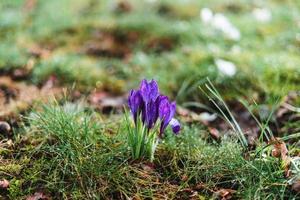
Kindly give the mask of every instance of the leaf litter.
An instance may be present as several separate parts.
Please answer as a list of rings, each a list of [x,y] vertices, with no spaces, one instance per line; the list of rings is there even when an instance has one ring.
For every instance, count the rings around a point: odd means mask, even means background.
[[[29,109],[35,102],[40,101],[48,102],[46,101],[62,93],[62,89],[55,87],[51,88],[47,87],[38,88],[37,86],[28,84],[24,82],[19,82],[13,81],[10,77],[6,76],[2,76],[0,79],[0,119],[11,119],[17,117],[17,113],[21,113]]]

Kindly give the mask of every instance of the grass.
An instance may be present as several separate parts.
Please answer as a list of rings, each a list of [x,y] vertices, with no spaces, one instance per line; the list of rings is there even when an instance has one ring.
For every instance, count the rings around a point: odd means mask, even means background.
[[[118,124],[111,131],[111,125],[102,121],[101,115],[83,107],[69,103],[61,105],[55,104],[44,106],[41,110],[31,113],[27,120],[28,125],[21,141],[17,137],[14,144],[20,148],[7,152],[3,163],[14,157],[15,164],[1,166],[2,175],[6,177],[13,176],[9,190],[6,195],[13,199],[20,199],[36,191],[41,191],[55,198],[90,199],[124,198],[128,197],[144,198],[188,198],[192,191],[198,191],[198,198],[215,195],[218,190],[223,188],[236,190],[235,198],[250,199],[285,199],[297,197],[288,190],[289,185],[284,177],[284,169],[280,163],[280,159],[269,156],[269,150],[264,150],[258,157],[256,151],[250,152],[245,158],[245,151],[236,141],[236,137],[224,137],[220,143],[213,142],[205,139],[205,130],[198,126],[184,126],[184,130],[180,136],[174,136],[169,129],[165,141],[160,144],[153,166],[144,161],[136,162],[130,159],[130,152],[126,142],[126,128],[123,120],[119,117]]]
[[[164,142],[159,144],[153,165],[144,160],[137,162],[130,159],[130,151],[126,143],[127,132],[123,116],[113,112],[108,115],[95,111],[87,104],[75,100],[71,102],[64,100],[44,105],[37,104],[22,114],[21,120],[10,119],[14,124],[12,136],[1,135],[0,150],[0,175],[10,181],[9,190],[0,190],[0,198],[22,199],[36,192],[42,192],[56,199],[196,199],[217,198],[219,189],[235,189],[233,197],[237,199],[298,199],[299,195],[291,191],[291,180],[299,175],[299,112],[288,110],[280,117],[276,116],[285,102],[294,108],[298,108],[300,104],[299,98],[286,102],[292,92],[300,91],[299,26],[299,16],[300,4],[296,1],[280,1],[270,0],[262,2],[215,0],[210,1],[182,0],[143,1],[137,0],[125,1],[125,9],[116,0],[61,0],[41,1],[5,0],[0,2],[0,74],[13,75],[17,69],[29,73],[18,79],[29,84],[42,86],[52,77],[56,77],[59,87],[73,88],[85,95],[97,91],[122,96],[144,78],[157,80],[162,91],[176,101],[178,105],[186,106],[196,112],[214,108],[214,103],[199,91],[199,86],[204,88],[208,77],[219,92],[210,87],[216,107],[228,105],[224,114],[233,126],[233,133],[227,135],[224,130],[219,130],[222,136],[218,141],[211,139],[207,126],[201,125],[197,122],[185,123],[182,133],[176,138],[169,131]],[[241,40],[233,41],[201,21],[199,14],[203,7],[208,7],[215,13],[223,13],[241,33]],[[240,130],[238,122],[240,100],[259,122],[261,137],[252,148],[243,146],[244,130]],[[273,134],[286,142],[292,162],[292,178],[286,178],[282,159],[271,156],[273,146],[266,143],[268,134]],[[224,59],[235,64],[238,72],[233,76],[227,76],[221,73],[215,63],[215,59]],[[255,20],[252,13],[254,8],[268,8],[272,14],[271,22],[262,23]],[[220,126],[222,122],[216,121],[213,125]],[[80,100],[87,98],[81,95]]]

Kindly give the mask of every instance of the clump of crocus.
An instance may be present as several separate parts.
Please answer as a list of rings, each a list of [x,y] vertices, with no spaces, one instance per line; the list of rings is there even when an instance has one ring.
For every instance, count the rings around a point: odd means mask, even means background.
[[[158,143],[163,137],[165,131],[169,124],[175,134],[179,133],[181,127],[180,124],[174,117],[176,109],[176,102],[170,102],[168,97],[160,94],[157,82],[154,80],[149,81],[143,80],[140,85],[140,88],[137,90],[131,90],[128,99],[128,105],[130,109],[134,122],[134,126],[132,126],[127,117],[128,138],[128,142],[131,149],[133,158],[136,159],[145,157],[150,159],[152,162],[154,158],[154,153]]]

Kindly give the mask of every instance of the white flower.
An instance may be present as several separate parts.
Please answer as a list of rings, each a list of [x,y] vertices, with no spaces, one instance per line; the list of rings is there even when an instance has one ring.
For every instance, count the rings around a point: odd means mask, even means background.
[[[207,24],[211,22],[213,18],[213,12],[208,8],[203,8],[200,13],[200,16],[203,22]]]
[[[229,28],[226,32],[224,32],[229,39],[235,40],[237,40],[235,41],[240,40],[241,36],[240,32],[237,28],[233,27]]]
[[[272,15],[272,13],[270,12],[271,11],[265,8],[257,8],[253,10],[252,13],[255,19],[260,22],[264,22],[263,23],[271,21]]]
[[[215,62],[216,65],[219,71],[223,74],[229,76],[233,76],[235,75],[237,70],[236,71],[236,67],[234,63],[220,59],[216,59]]]
[[[214,121],[217,117],[217,114],[213,113],[215,114],[211,114],[207,112],[202,112],[204,113],[199,114],[199,119],[201,119],[201,121],[205,121],[210,122]]]
[[[239,40],[241,36],[240,33],[240,31],[234,26],[231,23],[223,14],[218,13],[214,15],[212,22],[212,26],[217,29],[221,31],[230,39],[235,40]]]
[[[216,28],[220,30],[225,31],[230,28],[231,28],[232,25],[231,24],[229,21],[223,14],[218,13],[216,14],[215,14],[212,21],[212,25]]]
[[[213,12],[208,8],[203,8],[200,13],[200,16],[203,22],[203,23],[211,25],[214,29],[221,31],[228,39],[235,40],[240,40],[241,35],[239,30],[222,14],[220,13],[213,14]]]

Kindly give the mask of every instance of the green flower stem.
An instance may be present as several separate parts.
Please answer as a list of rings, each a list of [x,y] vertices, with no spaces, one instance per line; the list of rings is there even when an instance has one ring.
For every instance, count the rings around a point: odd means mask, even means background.
[[[150,159],[151,163],[154,159],[154,154],[157,146],[158,144],[158,136],[157,132],[158,128],[156,127],[155,127],[150,130],[144,125],[143,124],[141,119],[137,119],[136,125],[134,126],[132,122],[129,120],[128,113],[129,112],[125,111],[125,117],[126,125],[128,133],[128,145],[130,148],[132,154],[132,158],[135,159],[145,158]]]

